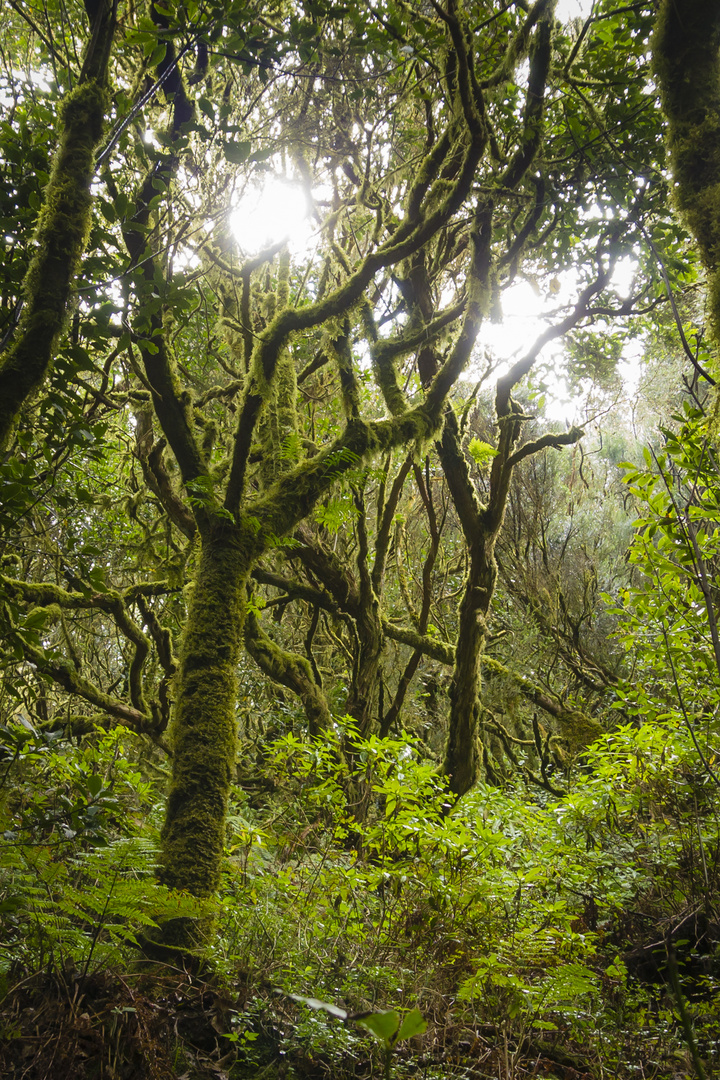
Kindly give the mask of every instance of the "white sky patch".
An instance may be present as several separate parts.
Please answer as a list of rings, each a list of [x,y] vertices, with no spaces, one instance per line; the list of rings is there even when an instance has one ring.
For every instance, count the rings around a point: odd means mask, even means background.
[[[624,348],[622,357],[618,365],[618,371],[622,379],[626,395],[631,398],[635,397],[639,388],[645,354],[645,343],[640,337],[627,343]]]
[[[4,82],[0,87],[0,107],[9,108],[13,103],[18,90],[25,84],[30,83],[42,93],[50,93],[54,85],[54,79],[52,71],[48,68],[41,67],[40,69],[30,69],[24,70],[12,69],[9,82]],[[20,89],[20,96],[22,99],[22,93]]]
[[[611,281],[611,285],[621,299],[627,299],[631,295],[633,283],[638,267],[637,260],[630,256],[626,256],[617,260]]]
[[[30,81],[43,93],[49,93],[52,88],[53,79],[52,74],[48,69],[43,68],[39,70],[33,70],[29,72]]]
[[[502,295],[503,318],[501,323],[484,322],[476,343],[476,351],[498,358],[498,366],[492,376],[493,380],[507,373],[512,364],[527,351],[542,331],[545,325],[541,318],[546,303],[538,285],[528,280],[520,280],[505,290]],[[478,371],[473,364],[474,371],[467,373],[470,378],[477,377]]]
[[[593,0],[558,0],[556,11],[556,17],[563,23],[567,23],[574,19],[585,19],[591,14],[593,6]]]
[[[583,287],[574,268],[548,278],[536,279],[529,273],[512,284],[502,294],[502,321],[498,323],[484,322],[476,342],[474,356],[464,376],[468,382],[475,382],[486,367],[489,357],[496,362],[487,382],[492,385],[510,370],[511,366],[525,355],[547,327],[560,321],[574,305]],[[547,387],[543,412],[548,420],[576,423],[582,421],[585,404],[584,394],[570,393],[564,374],[565,364],[563,338],[558,338],[547,343],[537,358],[534,367],[544,365],[543,380]],[[637,390],[640,380],[643,349],[641,342],[628,342],[618,368],[626,397],[632,397]],[[617,260],[610,287],[620,302],[631,296],[638,261],[630,255]]]
[[[308,202],[305,191],[299,183],[270,175],[261,186],[249,187],[242,196],[230,215],[231,228],[243,253],[252,256],[269,246],[286,240],[294,254],[307,254],[312,247],[313,225],[310,219]]]

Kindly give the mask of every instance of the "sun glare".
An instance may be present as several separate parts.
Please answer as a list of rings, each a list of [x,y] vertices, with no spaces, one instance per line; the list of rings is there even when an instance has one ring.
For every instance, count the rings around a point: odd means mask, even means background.
[[[261,186],[252,188],[245,192],[231,213],[230,221],[232,230],[242,251],[247,255],[254,255],[269,246],[287,240],[292,250],[299,252],[307,250],[313,231],[306,194],[299,184],[276,177],[268,177]]]

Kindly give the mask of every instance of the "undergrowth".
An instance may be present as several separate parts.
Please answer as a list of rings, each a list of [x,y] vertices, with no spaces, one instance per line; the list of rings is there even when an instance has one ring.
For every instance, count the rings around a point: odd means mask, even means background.
[[[352,1017],[418,1010],[429,1026],[393,1053],[394,1074],[450,1075],[683,1076],[690,1068],[682,1021],[690,1016],[698,1052],[710,1066],[717,1059],[718,1021],[717,905],[720,838],[715,802],[684,731],[666,724],[622,728],[590,748],[562,798],[527,789],[480,786],[454,807],[439,775],[411,739],[361,739],[348,721],[314,744],[286,734],[266,749],[262,788],[236,785],[228,828],[226,870],[205,972],[155,969],[151,981],[136,946],[148,928],[173,916],[207,917],[209,910],[156,884],[155,806],[160,794],[141,769],[142,742],[123,729],[77,745],[15,723],[3,729],[0,773],[3,846],[0,868],[0,968],[5,1032],[2,1051],[7,1075],[55,1075],[38,1049],[35,1072],[27,1028],[40,1007],[81,1046],[77,1023],[88,1024],[98,1038],[77,1076],[229,1075],[380,1076],[388,1060]],[[154,1023],[158,1015],[176,1016],[171,1038]],[[296,998],[321,999],[332,1010],[314,1009]],[[125,1061],[116,1034],[121,1028],[129,1050]]]

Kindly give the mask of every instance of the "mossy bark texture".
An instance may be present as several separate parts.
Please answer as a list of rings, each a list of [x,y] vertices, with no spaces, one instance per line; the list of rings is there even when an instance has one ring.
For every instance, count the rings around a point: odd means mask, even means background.
[[[227,805],[236,753],[236,727],[237,667],[243,641],[243,629],[250,564],[245,540],[234,527],[221,524],[203,531],[202,549],[182,645],[175,714],[172,733],[173,767],[163,832],[162,881],[170,887],[184,889],[199,897],[210,897],[218,888],[224,846]]]
[[[317,736],[331,724],[332,720],[327,700],[322,689],[315,680],[310,663],[307,659],[283,649],[264,632],[255,613],[251,611],[248,615],[245,626],[245,642],[248,651],[261,669],[269,678],[297,694],[303,704],[307,718],[309,731],[312,736]]]
[[[653,63],[659,86],[663,110],[667,118],[667,144],[672,165],[677,206],[696,239],[704,262],[709,272],[711,315],[715,340],[720,343],[720,3],[716,0],[661,0],[653,42]]]
[[[458,632],[453,675],[450,690],[450,707],[448,741],[446,746],[444,770],[448,776],[451,790],[457,795],[463,795],[474,785],[481,772],[481,750],[478,734],[480,715],[480,668],[487,637],[487,616],[494,591],[497,572],[494,556],[494,537],[480,536],[470,552],[470,564],[459,609]]]
[[[95,152],[101,137],[108,100],[106,86],[107,68],[115,25],[115,4],[105,2],[99,12],[85,56],[81,82],[65,97],[60,110],[61,133],[36,232],[36,250],[24,282],[25,306],[14,339],[0,362],[0,449],[6,446],[23,405],[41,386],[48,373],[65,319],[73,281],[86,245],[91,219],[90,185],[95,169]]]
[[[460,435],[454,413],[448,412],[444,431],[438,449],[444,473],[456,504],[468,547],[469,564],[458,614],[458,630],[450,695],[449,729],[443,769],[448,777],[451,790],[458,796],[465,794],[475,783],[481,772],[481,748],[478,736],[480,716],[480,668],[487,637],[487,618],[494,591],[497,574],[494,550],[504,511],[504,499],[495,513],[481,506],[477,498],[460,442]]]

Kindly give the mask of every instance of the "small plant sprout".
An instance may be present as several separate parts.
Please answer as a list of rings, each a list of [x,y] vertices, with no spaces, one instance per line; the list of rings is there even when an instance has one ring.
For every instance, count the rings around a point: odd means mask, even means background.
[[[324,1011],[335,1017],[344,1021],[351,1021],[371,1032],[383,1046],[385,1053],[384,1079],[389,1080],[391,1074],[392,1054],[398,1044],[424,1032],[427,1028],[427,1024],[418,1009],[412,1009],[403,1016],[395,1010],[370,1011],[358,1013],[350,1013],[334,1004],[325,1002],[317,998],[288,993],[278,988],[275,992],[303,1004],[312,1009]]]

